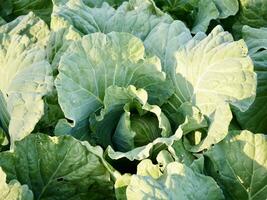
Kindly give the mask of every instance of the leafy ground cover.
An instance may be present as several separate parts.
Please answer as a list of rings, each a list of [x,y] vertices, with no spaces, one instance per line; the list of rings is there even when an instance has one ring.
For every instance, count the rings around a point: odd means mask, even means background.
[[[160,0],[54,0],[50,1],[38,0],[0,0],[0,192],[0,200],[52,200],[103,199],[134,200],[138,199],[191,200],[265,200],[267,195],[267,0],[170,0],[166,1]]]

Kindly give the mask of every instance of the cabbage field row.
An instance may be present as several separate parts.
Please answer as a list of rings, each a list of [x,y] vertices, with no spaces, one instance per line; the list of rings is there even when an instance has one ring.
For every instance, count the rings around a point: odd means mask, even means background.
[[[267,200],[267,120],[267,0],[61,0],[0,0],[0,200],[156,200]]]

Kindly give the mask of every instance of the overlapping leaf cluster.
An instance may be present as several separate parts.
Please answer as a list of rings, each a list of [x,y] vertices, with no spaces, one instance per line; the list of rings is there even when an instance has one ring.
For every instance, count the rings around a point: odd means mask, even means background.
[[[127,1],[119,0],[58,0],[48,1],[36,0],[32,1],[0,0],[0,190],[0,198],[9,200],[54,199],[189,199],[240,199],[261,200],[267,197],[267,102],[267,23],[266,14],[267,3],[263,0],[252,1],[182,0],[131,0]]]

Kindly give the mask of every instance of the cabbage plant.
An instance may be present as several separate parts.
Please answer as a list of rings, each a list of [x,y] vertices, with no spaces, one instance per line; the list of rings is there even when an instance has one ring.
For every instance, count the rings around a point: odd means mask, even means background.
[[[229,200],[262,200],[267,198],[267,125],[266,95],[267,81],[266,75],[267,61],[267,28],[264,1],[172,0],[165,1],[159,0],[54,0],[46,1],[38,0],[30,1],[0,0],[0,195],[0,199],[11,200],[15,199],[24,200],[44,199],[48,200],[83,199],[113,199],[124,200],[128,199]]]

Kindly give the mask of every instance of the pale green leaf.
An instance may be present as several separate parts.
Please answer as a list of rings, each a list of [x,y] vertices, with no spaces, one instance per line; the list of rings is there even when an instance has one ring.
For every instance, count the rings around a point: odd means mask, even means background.
[[[142,176],[149,176],[155,179],[160,178],[158,177],[162,176],[162,173],[158,165],[154,165],[151,160],[147,159],[142,160],[138,165],[137,168],[137,173],[135,174]]]
[[[232,118],[232,114],[229,106],[227,103],[223,103],[220,105],[218,105],[212,113],[204,115],[200,109],[188,102],[183,103],[180,107],[169,101],[167,105],[164,106],[163,111],[167,112],[168,118],[172,120],[176,127],[180,127],[183,131],[184,138],[184,142],[179,144],[177,142],[177,150],[175,150],[179,160],[184,159],[188,163],[187,153],[182,150],[184,145],[186,150],[193,152],[198,152],[209,148],[210,146],[219,142],[226,136],[228,132],[228,128]],[[184,158],[182,157],[187,156]]]
[[[239,8],[239,4],[238,0],[222,0],[224,1],[218,0],[213,0],[219,12],[220,13],[219,18],[226,18],[230,16],[234,15],[238,12]]]
[[[91,8],[85,5],[82,0],[70,0],[65,3],[55,1],[55,4],[52,16],[52,25],[53,23],[53,18],[62,18],[65,22],[67,26],[67,24],[71,25],[83,34],[87,34],[91,33],[98,32],[108,33],[113,31],[122,32],[127,32],[132,34],[138,37],[143,40],[156,25],[161,22],[169,22],[173,21],[169,15],[165,14],[156,7],[152,1],[148,0],[131,0],[123,4],[116,10],[107,4],[105,3],[99,8]]]
[[[144,43],[146,50],[150,53],[159,57],[161,61],[163,68],[164,71],[166,72],[168,76],[172,76],[175,72],[176,65],[175,52],[181,47],[187,43],[192,37],[189,30],[185,25],[183,22],[176,20],[175,22],[169,23],[162,22],[153,28],[144,41]]]
[[[35,15],[34,13],[30,12],[29,14],[24,16],[20,16],[14,20],[2,26],[0,26],[0,33],[3,33],[11,35],[27,35],[31,42],[36,43],[37,43],[42,46],[46,46],[49,38],[50,32],[48,27],[45,22]]]
[[[253,70],[253,64],[248,54],[247,46],[243,40],[234,41],[231,35],[227,32],[223,31],[222,27],[217,26],[208,36],[204,37],[197,34],[194,39],[187,43],[185,47],[181,48],[176,55],[177,63],[175,80],[174,78],[177,97],[181,102],[190,101],[195,105],[198,106],[203,114],[207,115],[213,112],[217,106],[225,102],[229,103],[242,111],[247,110],[254,100],[256,89],[256,75]]]
[[[187,150],[191,151],[192,152],[198,152],[208,148],[224,139],[228,132],[228,128],[232,118],[232,114],[230,108],[228,104],[222,104],[217,107],[215,111],[209,115],[208,116],[208,128],[207,128],[203,130],[197,130],[187,134],[185,139],[184,137],[184,144]]]
[[[155,179],[150,176],[133,175],[130,183],[126,190],[127,199],[131,200],[132,199],[150,199],[148,200],[157,199],[167,200],[172,199],[187,199],[194,200],[192,199],[207,200],[215,200],[224,199],[224,197],[221,190],[216,183],[211,177],[205,176],[193,171],[188,167],[184,165],[177,162],[173,162],[168,164],[164,173],[161,177]]]
[[[248,131],[234,131],[228,133],[228,137],[204,154],[209,158],[206,167],[209,172],[215,179],[221,187],[226,195],[227,199],[240,200],[240,199],[249,200],[259,200],[267,198],[267,153],[267,139],[265,135],[261,134],[254,134]]]
[[[51,89],[53,83],[51,73],[51,68],[49,64],[46,60],[46,55],[44,50],[38,47],[33,46],[29,38],[25,36],[0,34],[0,77],[1,75],[0,84],[0,89],[3,95],[7,105],[7,110],[10,116],[9,129],[9,133],[12,141],[20,140],[31,132],[43,114],[44,110],[44,103],[42,99]]]
[[[61,58],[58,75],[55,82],[58,93],[59,103],[65,115],[65,117],[74,121],[74,125],[77,122],[87,118],[103,106],[103,102],[106,88],[112,85],[116,85],[121,87],[133,85],[139,88],[143,88],[148,92],[149,102],[162,104],[170,95],[172,91],[169,82],[165,80],[165,75],[161,70],[161,66],[158,57],[145,58],[143,43],[138,38],[126,33],[116,33],[114,32],[107,35],[100,33],[91,34],[83,37],[81,40],[73,42]],[[166,87],[171,89],[166,90]]]
[[[216,5],[213,1],[207,0],[200,0],[198,3],[198,11],[199,12],[195,13],[193,26],[191,32],[195,34],[202,31],[202,32],[206,32],[210,23],[210,21],[218,18],[220,14],[218,10],[217,9]]]
[[[175,162],[175,159],[173,155],[168,151],[170,151],[170,147],[169,146],[168,150],[161,150],[158,154],[156,158],[158,165],[160,170],[163,171],[169,163],[173,162],[174,160]],[[158,177],[153,177],[156,178]],[[179,141],[181,141],[180,139]]]
[[[79,34],[70,28],[65,28],[67,29],[62,29],[55,32],[51,32],[51,34],[49,40],[48,45],[46,49],[47,50],[48,58],[51,64],[54,74],[57,74],[57,68],[58,70],[60,60],[65,51],[67,50],[70,45],[72,41],[75,41],[81,38]]]

